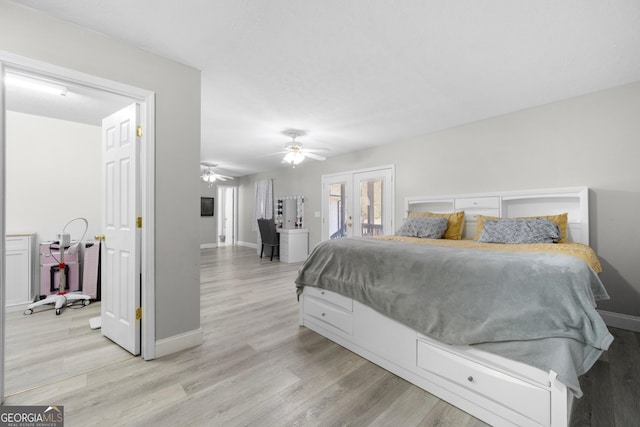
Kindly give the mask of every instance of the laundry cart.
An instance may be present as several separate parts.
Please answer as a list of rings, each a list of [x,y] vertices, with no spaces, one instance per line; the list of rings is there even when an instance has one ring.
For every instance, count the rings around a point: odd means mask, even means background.
[[[40,261],[40,299],[49,295],[57,293],[59,289],[60,276],[59,272],[60,248],[58,242],[42,242],[39,247]],[[78,251],[70,255],[68,246],[64,252],[64,259],[66,278],[66,283],[65,290],[69,292],[80,290],[80,267]],[[76,244],[72,240],[71,245]]]

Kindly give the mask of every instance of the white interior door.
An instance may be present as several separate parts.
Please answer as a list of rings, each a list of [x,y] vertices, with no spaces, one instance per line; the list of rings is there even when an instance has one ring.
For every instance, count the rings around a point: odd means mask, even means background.
[[[140,230],[137,226],[137,218],[140,212],[139,193],[140,184],[138,177],[139,148],[137,132],[139,120],[139,104],[133,104],[102,120],[102,231],[105,238],[102,242],[101,275],[101,287],[102,334],[136,356],[140,353],[140,320],[138,315],[140,304],[140,265],[139,244]]]

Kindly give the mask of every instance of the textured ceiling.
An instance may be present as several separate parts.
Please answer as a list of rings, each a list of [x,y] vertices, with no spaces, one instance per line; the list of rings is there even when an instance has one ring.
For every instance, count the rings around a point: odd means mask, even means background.
[[[326,156],[397,141],[438,130],[640,80],[640,2],[636,0],[521,0],[399,0],[325,0],[321,1],[279,0],[261,1],[217,0],[159,1],[153,0],[17,0],[13,1],[81,25],[202,70],[202,159],[218,163],[223,173],[237,176],[280,167],[280,157],[261,156],[279,150],[288,140],[281,131],[292,128],[308,131],[299,141],[307,146],[327,148]]]

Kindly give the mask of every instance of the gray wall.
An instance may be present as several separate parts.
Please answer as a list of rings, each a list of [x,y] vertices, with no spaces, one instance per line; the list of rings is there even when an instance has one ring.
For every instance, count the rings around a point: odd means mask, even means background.
[[[155,189],[156,295],[156,340],[199,329],[200,325],[200,303],[198,202],[200,190],[197,184],[199,177],[200,137],[200,72],[184,65],[157,56],[72,24],[51,18],[41,13],[0,0],[0,50],[153,91],[156,95],[156,185]]]
[[[324,162],[306,161],[294,169],[287,167],[243,178],[240,182],[240,241],[255,243],[255,232],[251,231],[254,184],[255,179],[274,178],[274,194],[301,194],[305,196],[305,219],[310,229],[310,247],[320,242],[321,220],[313,216],[313,211],[320,211],[321,175],[390,164],[396,167],[395,222],[402,220],[405,197],[412,196],[583,186],[590,187],[590,227],[591,246],[596,250],[603,266],[601,277],[611,296],[611,300],[599,303],[600,309],[640,317],[640,269],[638,265],[640,249],[640,227],[636,226],[635,217],[640,208],[640,82],[434,133],[373,149],[331,158]]]

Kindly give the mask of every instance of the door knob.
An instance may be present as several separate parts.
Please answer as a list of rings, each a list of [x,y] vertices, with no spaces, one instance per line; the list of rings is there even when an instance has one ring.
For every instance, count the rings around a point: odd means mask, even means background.
[[[98,235],[94,236],[94,239],[98,241],[104,241],[106,237],[104,234],[100,234],[102,235]]]

